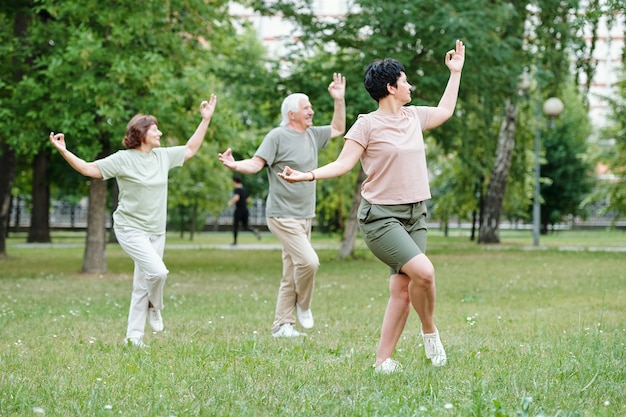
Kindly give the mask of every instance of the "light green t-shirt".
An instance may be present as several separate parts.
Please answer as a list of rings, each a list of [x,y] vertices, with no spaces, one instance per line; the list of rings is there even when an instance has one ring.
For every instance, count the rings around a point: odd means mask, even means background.
[[[268,168],[269,190],[266,206],[266,217],[283,217],[303,219],[315,217],[316,189],[315,182],[307,182],[289,183],[276,175],[288,166],[303,173],[317,168],[319,150],[328,144],[331,134],[331,126],[310,126],[303,134],[284,126],[273,128],[267,135],[254,155],[266,160]]]
[[[118,206],[113,215],[115,228],[126,227],[140,230],[152,234],[165,234],[167,215],[168,174],[170,169],[183,165],[185,156],[185,146],[175,146],[174,147],[156,148],[147,153],[132,149],[119,151],[105,158],[96,161],[104,180],[116,177],[119,190],[119,197]]]

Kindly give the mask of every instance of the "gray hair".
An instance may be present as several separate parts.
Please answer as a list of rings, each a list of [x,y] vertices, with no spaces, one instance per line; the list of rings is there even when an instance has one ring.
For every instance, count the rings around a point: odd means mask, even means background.
[[[293,93],[285,98],[282,103],[281,108],[282,120],[279,126],[286,126],[289,121],[289,112],[298,112],[300,108],[300,100],[309,100],[308,95],[301,93]]]

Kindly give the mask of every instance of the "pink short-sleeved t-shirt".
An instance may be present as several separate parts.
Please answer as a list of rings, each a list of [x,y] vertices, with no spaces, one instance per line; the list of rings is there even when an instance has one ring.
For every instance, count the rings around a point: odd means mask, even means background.
[[[372,204],[390,205],[420,202],[431,198],[426,160],[423,130],[427,124],[430,108],[419,106],[405,106],[400,109],[399,113],[394,115],[377,111],[367,114],[361,114],[345,136],[345,140],[352,140],[363,146],[364,152],[361,157],[361,165],[367,177],[362,186],[362,197]]]

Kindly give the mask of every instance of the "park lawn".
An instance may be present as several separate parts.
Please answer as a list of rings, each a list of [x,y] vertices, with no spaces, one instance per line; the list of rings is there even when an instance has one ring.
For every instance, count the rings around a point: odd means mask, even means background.
[[[321,262],[313,304],[316,325],[308,337],[293,340],[275,339],[269,333],[281,269],[280,253],[272,236],[265,233],[260,247],[252,235],[240,237],[240,247],[229,249],[230,234],[202,233],[191,242],[186,237],[169,236],[164,260],[171,271],[165,289],[164,333],[146,335],[147,350],[123,346],[132,276],[132,262],[115,244],[107,247],[107,274],[81,274],[82,238],[69,234],[55,237],[55,245],[22,245],[23,239],[9,239],[9,258],[0,260],[0,416],[96,416],[552,416],[626,416],[626,253],[623,233],[559,232],[558,236],[542,237],[542,248],[531,248],[528,233],[504,232],[502,245],[478,246],[461,233],[445,238],[435,230],[429,239],[429,253],[437,272],[437,321],[448,356],[448,365],[435,369],[424,356],[418,319],[413,311],[394,357],[404,365],[403,373],[377,376],[372,369],[382,316],[387,300],[387,270],[359,241],[354,259],[337,260],[336,237],[314,236]]]

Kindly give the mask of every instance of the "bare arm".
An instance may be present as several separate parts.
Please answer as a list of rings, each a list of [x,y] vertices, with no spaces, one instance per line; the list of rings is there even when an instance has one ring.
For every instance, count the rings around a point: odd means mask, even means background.
[[[260,171],[266,164],[265,160],[257,156],[248,159],[237,161],[235,161],[232,155],[232,149],[228,148],[224,153],[219,153],[218,156],[223,165],[234,171],[244,174],[254,174]]]
[[[279,177],[291,183],[303,181],[310,181],[320,179],[324,179],[333,178],[344,174],[352,169],[360,158],[364,151],[363,147],[355,141],[349,139],[345,141],[344,146],[339,156],[335,161],[309,172],[302,172],[294,170],[287,166],[284,168],[283,172],[278,174]]]
[[[216,106],[217,100],[216,96],[212,94],[209,101],[202,101],[200,105],[200,109],[202,117],[202,120],[194,133],[189,139],[186,144],[185,157],[185,161],[186,161],[195,155],[198,151],[203,141],[210,122]]]
[[[61,155],[69,164],[73,168],[82,175],[93,178],[102,179],[102,175],[96,163],[94,162],[87,162],[78,157],[67,149],[65,142],[63,133],[59,133],[55,134],[51,131],[50,136],[50,141],[54,147],[58,150]]]
[[[431,109],[428,125],[424,128],[429,129],[434,128],[442,124],[453,115],[457,100],[465,54],[465,47],[461,41],[456,40],[456,50],[451,50],[446,53],[445,63],[450,70],[450,77],[443,94],[437,107]]]
[[[346,82],[345,78],[339,73],[333,73],[333,79],[328,88],[329,93],[334,101],[334,110],[333,117],[331,121],[331,138],[337,137],[341,135],[345,132],[346,126],[345,92]]]

